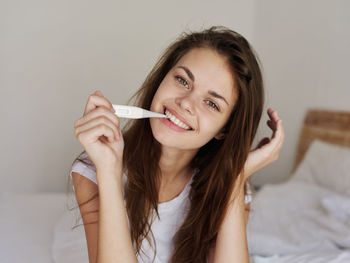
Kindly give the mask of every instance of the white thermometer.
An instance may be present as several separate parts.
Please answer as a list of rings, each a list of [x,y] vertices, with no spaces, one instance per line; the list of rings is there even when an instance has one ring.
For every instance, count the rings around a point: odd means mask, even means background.
[[[158,113],[146,110],[138,107],[132,106],[118,105],[112,104],[113,107],[115,111],[115,113],[118,117],[123,118],[137,119],[146,118],[150,118],[154,117],[159,118],[167,118],[167,116],[163,114]]]

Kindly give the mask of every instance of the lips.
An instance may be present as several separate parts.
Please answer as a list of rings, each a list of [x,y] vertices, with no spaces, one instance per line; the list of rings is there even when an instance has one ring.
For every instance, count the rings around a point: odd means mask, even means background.
[[[166,109],[169,112],[182,122],[186,125],[192,129],[189,130],[194,130],[192,126],[181,116],[178,113],[171,109],[164,106],[163,113],[165,114]]]

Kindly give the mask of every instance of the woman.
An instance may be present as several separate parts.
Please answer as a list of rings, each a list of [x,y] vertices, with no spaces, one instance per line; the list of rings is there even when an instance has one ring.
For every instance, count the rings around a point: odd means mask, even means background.
[[[83,169],[72,170],[75,191],[84,223],[90,262],[249,262],[245,230],[244,205],[244,182],[251,174],[277,159],[284,139],[283,127],[276,111],[268,109],[270,119],[267,123],[274,133],[271,138],[263,138],[255,150],[250,151],[263,110],[264,94],[262,77],[256,57],[248,42],[239,34],[224,27],[213,27],[199,32],[185,33],[167,48],[136,94],[136,105],[145,109],[166,114],[168,119],[154,118],[137,120],[129,123],[121,133],[119,125],[119,118],[115,115],[111,102],[98,91],[89,97],[83,116],[75,122],[75,135],[86,151],[75,161],[83,161],[85,156],[94,168],[95,174],[90,172],[90,178],[94,183],[87,179]]]

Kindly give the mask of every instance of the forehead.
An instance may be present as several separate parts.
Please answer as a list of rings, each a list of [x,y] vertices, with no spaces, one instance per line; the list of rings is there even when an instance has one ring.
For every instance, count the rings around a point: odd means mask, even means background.
[[[233,74],[229,65],[226,58],[215,51],[211,49],[205,48],[194,48],[187,53],[178,61],[174,67],[174,70],[184,72],[183,70],[178,68],[178,66],[184,66],[188,68],[193,74],[195,79],[194,86],[205,91],[211,90],[215,91],[226,98],[231,106],[234,102],[236,97],[235,84]]]

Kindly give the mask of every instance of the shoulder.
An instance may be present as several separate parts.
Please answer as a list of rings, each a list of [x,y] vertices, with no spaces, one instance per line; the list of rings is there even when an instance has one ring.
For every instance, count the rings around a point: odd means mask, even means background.
[[[96,175],[96,168],[94,164],[89,157],[86,152],[83,152],[76,158],[72,165],[70,172],[70,177],[73,178],[73,174],[77,174],[81,176],[75,176],[77,177],[76,181],[81,181],[83,177],[84,178],[88,179],[92,184],[98,185],[98,183]],[[127,170],[124,170],[123,173],[123,179],[122,177],[123,183],[123,192],[127,181]],[[75,186],[74,184],[73,189]]]

